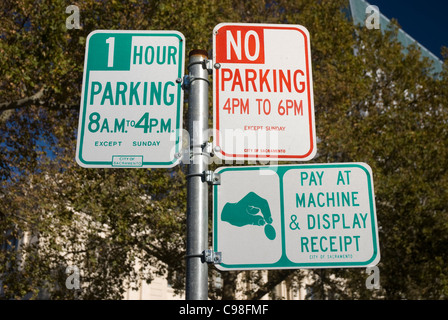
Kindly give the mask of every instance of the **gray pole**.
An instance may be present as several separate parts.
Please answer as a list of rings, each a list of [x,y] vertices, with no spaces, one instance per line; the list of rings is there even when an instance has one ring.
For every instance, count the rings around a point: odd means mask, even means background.
[[[188,126],[190,137],[190,150],[191,154],[187,186],[187,223],[186,300],[208,300],[208,267],[204,260],[203,253],[208,247],[208,185],[205,179],[205,171],[208,170],[208,156],[203,153],[203,149],[208,140],[208,73],[205,62],[208,57],[207,52],[203,50],[192,50],[189,55],[189,67]]]

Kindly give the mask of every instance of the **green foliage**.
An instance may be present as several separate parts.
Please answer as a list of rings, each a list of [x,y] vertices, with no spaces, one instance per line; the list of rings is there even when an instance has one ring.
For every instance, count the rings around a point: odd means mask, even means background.
[[[313,298],[324,299],[444,299],[448,293],[447,259],[448,245],[448,142],[448,66],[438,78],[431,75],[429,62],[422,59],[415,48],[404,54],[392,31],[387,33],[354,26],[341,9],[348,1],[339,0],[219,1],[101,1],[85,0],[74,3],[80,8],[81,30],[65,28],[67,1],[21,1],[3,1],[0,7],[0,167],[2,179],[0,189],[0,279],[2,296],[9,299],[49,297],[53,299],[119,299],[128,285],[160,275],[170,278],[178,290],[184,288],[184,275],[186,191],[185,167],[181,165],[171,170],[119,169],[82,169],[74,161],[86,36],[96,29],[177,30],[185,35],[188,52],[193,49],[211,49],[212,29],[221,22],[276,23],[302,24],[310,31],[314,85],[318,154],[312,162],[367,162],[373,169],[381,251],[380,290],[367,290],[365,284],[367,276],[361,269],[339,269],[311,270]],[[283,280],[296,284],[305,275],[304,271],[270,271],[267,281],[257,272],[246,272],[243,278],[255,289],[242,292],[250,299],[261,298]],[[217,290],[210,281],[210,298],[235,298],[236,272],[222,272],[223,288]],[[68,290],[65,285],[67,266],[77,265],[81,273],[81,290]],[[210,280],[219,272],[210,267]]]

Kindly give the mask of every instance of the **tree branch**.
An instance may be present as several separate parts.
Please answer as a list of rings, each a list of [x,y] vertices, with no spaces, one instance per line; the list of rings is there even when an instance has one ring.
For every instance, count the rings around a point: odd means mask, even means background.
[[[31,96],[21,99],[13,101],[8,101],[0,103],[0,114],[5,111],[18,108],[27,107],[34,104],[46,105],[50,108],[55,108],[56,106],[60,107],[64,107],[66,109],[74,109],[79,108],[79,104],[75,104],[71,105],[61,103],[61,104],[50,103],[44,100],[44,94],[47,89],[43,86],[38,92]]]
[[[38,92],[33,95],[32,96],[21,99],[14,101],[12,101],[0,103],[0,112],[21,107],[25,107],[30,105],[33,104],[40,103],[40,99],[44,96],[45,89],[43,86]]]

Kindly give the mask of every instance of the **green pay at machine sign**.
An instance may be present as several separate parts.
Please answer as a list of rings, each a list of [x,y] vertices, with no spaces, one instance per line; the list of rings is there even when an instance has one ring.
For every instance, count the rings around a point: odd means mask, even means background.
[[[215,175],[219,175],[220,183],[213,186],[213,239],[214,251],[222,253],[222,262],[216,266],[222,270],[267,269],[354,267],[363,267],[375,265],[379,262],[380,256],[372,174],[370,167],[364,163],[338,163],[334,164],[317,164],[274,166],[223,167],[216,170]]]
[[[179,79],[182,79],[184,70],[185,37],[177,31],[93,31],[87,39],[76,156],[77,163],[84,167],[120,167],[124,168],[137,167],[172,167],[178,164],[180,160],[178,156],[181,148],[183,93]]]

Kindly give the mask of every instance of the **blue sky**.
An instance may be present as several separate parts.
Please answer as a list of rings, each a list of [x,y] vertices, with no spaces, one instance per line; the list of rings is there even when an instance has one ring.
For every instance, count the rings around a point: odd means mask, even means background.
[[[366,0],[369,4],[378,6],[380,12],[390,19],[395,18],[398,22],[404,31],[441,59],[440,49],[442,45],[448,47],[448,0]]]

